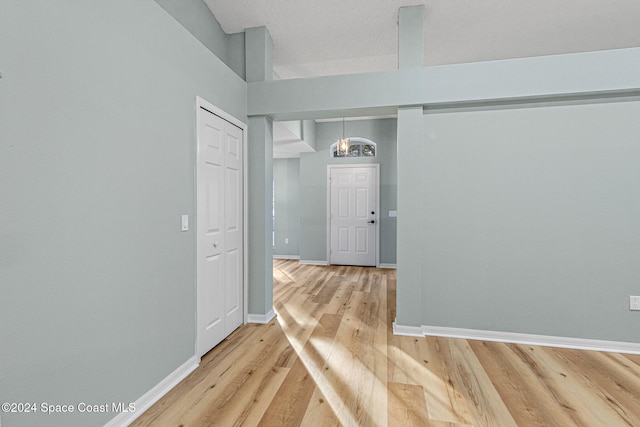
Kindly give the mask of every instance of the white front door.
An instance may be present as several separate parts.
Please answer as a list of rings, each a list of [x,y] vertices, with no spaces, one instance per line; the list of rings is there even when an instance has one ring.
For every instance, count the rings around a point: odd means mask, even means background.
[[[378,177],[379,165],[374,165],[346,166],[329,166],[329,235],[330,253],[329,258],[330,264],[365,266],[376,266],[378,220]]]
[[[197,116],[197,139],[198,143],[197,162],[197,352],[200,357],[220,342],[243,322],[243,195],[242,164],[243,130],[199,105]]]

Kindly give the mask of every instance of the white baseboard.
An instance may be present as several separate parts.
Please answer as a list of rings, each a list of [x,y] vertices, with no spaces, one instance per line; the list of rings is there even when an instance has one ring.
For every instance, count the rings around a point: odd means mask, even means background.
[[[393,331],[394,335],[421,337],[425,336],[422,330],[422,327],[399,325],[394,321],[393,324]]]
[[[387,269],[396,269],[397,267],[397,265],[395,264],[385,263],[381,263],[378,267],[378,268]]]
[[[282,259],[299,260],[300,258],[300,256],[298,255],[273,255],[273,259]]]
[[[324,260],[300,260],[299,264],[310,265],[322,265],[324,266],[329,265],[328,261]]]
[[[247,323],[251,323],[266,324],[270,322],[276,315],[274,309],[272,308],[268,313],[264,314],[248,314],[247,321]]]
[[[140,416],[155,403],[178,384],[182,380],[199,366],[199,360],[195,355],[155,386],[134,402],[135,408],[135,412],[124,412],[120,413],[108,422],[104,427],[117,427],[128,426]]]
[[[394,334],[412,336],[436,336],[508,343],[576,349],[631,354],[640,354],[640,343],[614,341],[552,336],[518,333],[456,328],[432,326],[424,326],[419,327],[398,325],[394,322],[393,327]]]

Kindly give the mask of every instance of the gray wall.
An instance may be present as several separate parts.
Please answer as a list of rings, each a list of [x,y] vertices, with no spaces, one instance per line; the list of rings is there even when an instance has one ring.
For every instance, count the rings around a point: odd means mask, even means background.
[[[244,79],[245,73],[244,46],[244,33],[226,34],[203,0],[154,0],[161,6],[195,37],[202,43],[215,55],[231,68],[237,74]]]
[[[329,146],[342,136],[342,122],[321,122],[316,124],[316,153],[302,153],[300,159],[300,183],[301,187],[300,200],[300,260],[317,261],[327,261],[326,235],[327,231],[326,200],[327,164],[360,163],[380,163],[380,174],[381,178],[380,189],[380,263],[396,264],[396,218],[390,218],[388,214],[390,210],[396,210],[396,154],[396,119],[381,119],[376,120],[347,121],[345,125],[345,136],[368,138],[378,144],[378,156],[370,159],[364,158],[359,159],[345,158],[333,159],[329,157]]]
[[[316,124],[315,120],[302,120],[302,138],[311,148],[316,149]]]
[[[300,204],[300,159],[296,158],[289,159],[273,159],[273,177],[275,188],[274,196],[275,198],[275,242],[273,254],[278,255],[299,256]],[[285,239],[288,239],[288,243],[285,243]]]
[[[0,236],[0,402],[90,403],[133,402],[195,354],[195,236],[192,230],[180,233],[180,214],[189,214],[193,228],[195,209],[195,96],[199,95],[246,122],[246,84],[152,0],[77,1],[3,2],[0,29]],[[116,414],[71,414],[63,415],[26,415],[2,414],[2,426],[99,426]]]
[[[423,181],[421,221],[425,226],[417,231],[422,246],[414,249],[420,252],[424,265],[422,276],[422,324],[430,325],[621,341],[640,342],[639,312],[629,312],[629,295],[640,294],[640,143],[640,102],[611,103],[424,115],[425,141],[421,152],[422,168],[415,171],[415,179]]]

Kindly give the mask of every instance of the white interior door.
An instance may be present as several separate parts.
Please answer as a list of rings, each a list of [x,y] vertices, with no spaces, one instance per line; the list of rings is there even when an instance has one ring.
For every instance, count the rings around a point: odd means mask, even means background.
[[[197,120],[197,139],[198,143],[197,164],[197,346],[198,356],[202,356],[243,323],[243,193],[242,166],[243,130],[206,109],[199,106]]]
[[[346,167],[329,166],[329,222],[330,264],[366,266],[375,266],[377,250],[378,186],[379,165],[350,166]]]

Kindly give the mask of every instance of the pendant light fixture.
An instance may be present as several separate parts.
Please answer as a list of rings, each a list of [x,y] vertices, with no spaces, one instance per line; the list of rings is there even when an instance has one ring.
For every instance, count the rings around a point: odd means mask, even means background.
[[[343,116],[342,123],[342,137],[339,141],[338,146],[338,155],[341,156],[347,156],[349,152],[349,147],[350,143],[349,139],[345,137],[345,120]]]

